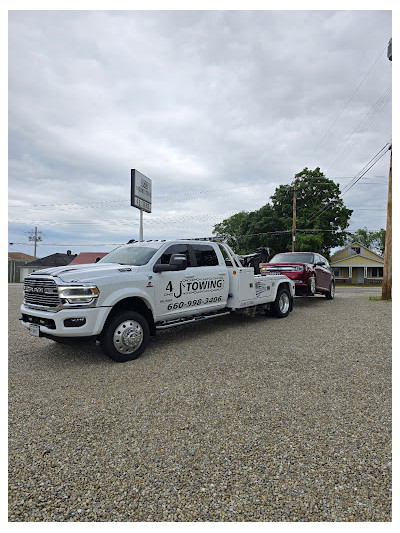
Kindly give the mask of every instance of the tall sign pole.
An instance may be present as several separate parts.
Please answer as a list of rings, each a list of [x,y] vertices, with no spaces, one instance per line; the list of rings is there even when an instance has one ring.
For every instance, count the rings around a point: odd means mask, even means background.
[[[140,209],[140,220],[139,237],[139,241],[142,242],[143,240],[143,209]]]
[[[152,181],[147,177],[135,169],[131,169],[131,206],[138,208],[140,211],[140,217],[139,240],[143,242],[143,211],[151,213],[152,187]]]

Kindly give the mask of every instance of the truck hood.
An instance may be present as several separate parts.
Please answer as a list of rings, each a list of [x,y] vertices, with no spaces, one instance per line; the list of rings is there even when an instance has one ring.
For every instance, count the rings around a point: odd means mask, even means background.
[[[59,267],[55,267],[47,269],[35,271],[32,275],[47,275],[60,278],[63,282],[72,282],[76,281],[81,282],[89,282],[93,281],[97,278],[101,278],[124,272],[138,272],[138,266],[124,265],[113,263],[92,264],[88,264],[70,265]]]

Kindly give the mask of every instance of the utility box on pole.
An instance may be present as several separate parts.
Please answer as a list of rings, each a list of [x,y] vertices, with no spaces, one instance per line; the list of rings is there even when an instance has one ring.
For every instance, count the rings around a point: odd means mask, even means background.
[[[143,211],[151,213],[152,187],[152,181],[147,177],[135,169],[131,169],[131,206],[140,209],[140,231],[139,240],[143,242]]]

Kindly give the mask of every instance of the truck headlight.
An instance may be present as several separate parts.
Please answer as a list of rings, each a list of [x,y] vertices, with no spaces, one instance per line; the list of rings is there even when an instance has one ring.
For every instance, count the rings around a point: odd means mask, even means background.
[[[99,292],[98,288],[94,285],[77,285],[73,286],[58,286],[58,294],[60,299],[62,303],[77,304],[90,304],[95,299],[99,296]]]

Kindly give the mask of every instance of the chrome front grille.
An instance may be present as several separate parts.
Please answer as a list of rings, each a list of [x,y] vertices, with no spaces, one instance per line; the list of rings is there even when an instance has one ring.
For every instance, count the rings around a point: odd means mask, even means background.
[[[274,267],[268,266],[267,269],[268,271],[273,272],[279,273],[282,272],[282,273],[287,272],[301,272],[304,270],[302,266],[280,266]]]
[[[52,280],[26,277],[24,281],[24,302],[27,306],[54,309],[60,305],[60,300],[58,295],[57,284]]]

